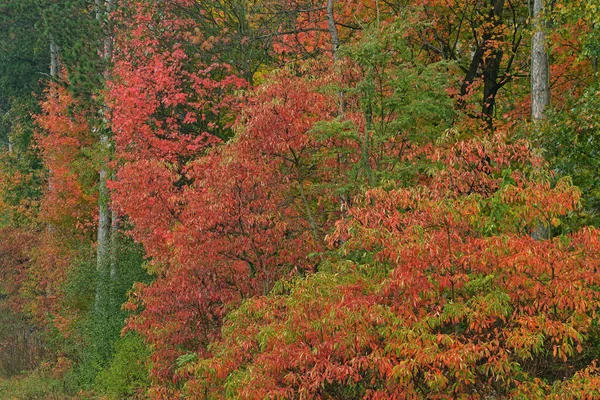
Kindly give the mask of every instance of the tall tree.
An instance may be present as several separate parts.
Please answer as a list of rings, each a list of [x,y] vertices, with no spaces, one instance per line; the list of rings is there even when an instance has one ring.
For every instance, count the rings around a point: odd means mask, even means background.
[[[532,118],[534,122],[544,119],[544,111],[550,100],[549,75],[549,66],[546,48],[546,37],[544,19],[545,19],[544,10],[544,0],[533,0],[532,17],[532,25],[533,29],[531,61],[531,81],[532,87],[531,91],[532,107]]]
[[[109,165],[110,147],[109,126],[107,118],[108,110],[105,104],[98,104],[99,124],[96,128],[100,135],[100,145],[101,157],[99,175],[98,214],[97,247],[97,277],[95,301],[94,307],[98,319],[97,323],[103,324],[107,322],[109,318],[111,299],[111,289],[114,285],[111,281],[116,278],[117,258],[114,254],[116,247],[117,221],[113,221],[113,216],[110,206],[110,195],[108,190],[107,183],[111,176]],[[109,65],[113,54],[113,33],[111,15],[115,8],[115,0],[96,0],[96,17],[103,28],[103,34],[101,54],[105,67],[103,74],[106,81],[110,75]]]

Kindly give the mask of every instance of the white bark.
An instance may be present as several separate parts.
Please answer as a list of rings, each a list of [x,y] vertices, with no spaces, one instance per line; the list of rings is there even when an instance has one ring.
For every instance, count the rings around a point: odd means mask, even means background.
[[[532,90],[531,94],[532,100],[532,118],[533,122],[539,121],[543,119],[546,106],[550,103],[549,76],[549,72],[548,57],[546,49],[546,37],[544,29],[543,16],[544,5],[542,0],[533,0],[533,11],[532,15],[533,27],[532,50],[531,59],[531,74]]]
[[[110,278],[116,278],[117,274],[116,256],[115,252],[116,238],[113,231],[117,225],[115,220],[113,224],[110,206],[110,197],[107,185],[107,181],[110,175],[108,164],[108,155],[110,151],[110,139],[106,129],[100,129],[100,143],[105,156],[99,172],[99,220],[97,236],[97,273],[98,281],[96,285],[95,302],[95,311],[100,315],[109,307],[111,300],[111,289],[114,285]],[[115,0],[95,0],[97,8],[96,17],[103,25],[105,33],[103,41],[103,60],[108,62],[112,59],[113,45],[112,30],[108,22],[109,13],[114,9]],[[104,73],[105,79],[109,78],[109,71],[108,66]]]
[[[532,115],[533,129],[535,129],[544,118],[544,112],[546,107],[550,102],[549,75],[549,67],[544,26],[544,18],[543,13],[544,7],[543,0],[533,0],[532,25],[533,36],[532,41],[531,66],[531,81]],[[534,229],[531,235],[535,240],[549,239],[551,235],[551,228],[543,222],[547,221],[538,221],[537,225]]]
[[[50,56],[51,60],[50,67],[50,76],[54,78],[58,76],[60,72],[59,48],[59,46],[52,41],[50,44]]]
[[[51,39],[50,48],[50,76],[55,79],[59,76],[60,70],[60,60],[59,58],[60,54],[60,50],[58,45]],[[49,192],[54,192],[54,185],[53,181],[52,176],[49,176],[48,183],[48,188]],[[48,232],[54,232],[54,227],[52,224],[48,224]],[[9,143],[9,148],[12,153],[12,145],[13,144]]]

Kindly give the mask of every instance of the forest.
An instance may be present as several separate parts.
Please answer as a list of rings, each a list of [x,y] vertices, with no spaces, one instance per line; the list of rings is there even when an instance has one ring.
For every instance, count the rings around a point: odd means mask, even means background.
[[[342,399],[600,399],[600,157],[600,1],[577,0],[0,0],[0,399]]]

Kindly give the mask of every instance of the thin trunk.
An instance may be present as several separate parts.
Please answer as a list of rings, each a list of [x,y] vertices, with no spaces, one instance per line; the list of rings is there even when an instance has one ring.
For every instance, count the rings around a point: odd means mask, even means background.
[[[57,78],[59,74],[60,70],[59,52],[59,48],[54,41],[51,41],[50,46],[50,76],[53,78]],[[54,186],[52,180],[53,179],[49,179],[48,186],[49,191],[51,192],[54,190]],[[13,148],[9,142],[9,149]]]
[[[327,5],[327,12],[328,30],[331,38],[332,54],[334,65],[336,72],[341,75],[340,67],[338,62],[339,56],[339,45],[340,47],[339,37],[335,21],[334,10],[334,5],[333,0],[328,0]],[[342,90],[338,94],[338,117],[344,114],[345,108],[344,95]]]
[[[544,119],[544,112],[546,107],[550,101],[548,56],[546,50],[544,25],[543,20],[543,0],[533,0],[533,30],[531,62],[532,102],[532,121],[535,123]]]
[[[375,178],[374,174],[373,169],[370,162],[370,153],[371,135],[374,129],[373,114],[373,110],[372,99],[369,94],[369,100],[367,104],[367,109],[365,113],[365,119],[366,121],[364,133],[361,138],[361,161],[368,183],[370,187],[375,187]]]
[[[99,218],[97,238],[97,275],[98,281],[96,285],[95,310],[101,316],[106,309],[109,298],[109,284],[111,264],[111,242],[110,238],[111,224],[111,214],[109,206],[109,192],[106,184],[107,176],[107,170],[103,167],[100,171],[99,175],[100,179],[99,186]],[[104,147],[107,142],[105,135],[101,139],[101,143]]]
[[[113,228],[116,224],[112,219],[110,204],[110,195],[107,186],[107,180],[110,175],[108,164],[108,157],[110,150],[110,140],[106,129],[100,129],[100,143],[105,155],[104,159],[99,172],[99,191],[98,195],[99,209],[99,218],[97,242],[97,271],[98,281],[96,285],[95,310],[100,316],[105,313],[111,302],[111,289],[114,285],[111,278],[116,276],[116,256],[112,253],[117,250],[112,247],[116,244],[116,238],[112,238]],[[114,0],[95,0],[97,8],[96,17],[104,28],[103,52],[102,56],[107,65],[112,58],[113,46],[112,30],[107,21],[109,14],[114,8]],[[109,78],[108,64],[104,73],[105,79]]]
[[[51,41],[50,46],[50,75],[53,79],[54,78],[58,77],[60,71],[60,67],[59,52],[60,52],[59,47],[54,41]]]
[[[334,8],[333,0],[327,0],[327,14],[328,28],[331,40],[332,52],[334,67],[337,73],[341,76],[341,70],[338,62],[339,58],[338,52],[340,43],[337,28],[335,21]],[[346,214],[350,206],[350,193],[345,192],[340,195],[340,212],[344,215]],[[345,104],[344,93],[341,89],[338,94],[338,117],[344,116],[345,111]],[[341,166],[343,155],[339,152],[337,156],[338,164],[338,170],[341,174]]]
[[[533,35],[532,42],[531,65],[531,81],[532,117],[533,129],[538,129],[541,122],[544,118],[544,112],[546,107],[550,101],[548,56],[546,51],[543,10],[543,0],[533,0],[532,25]],[[539,220],[531,235],[536,240],[550,239],[552,233],[549,224]]]
[[[302,201],[305,207],[305,209],[313,237],[317,242],[319,239],[319,237],[315,220],[309,203],[304,191],[303,184],[303,180],[298,181],[298,185]]]
[[[117,296],[117,284],[119,280],[118,249],[118,242],[119,238],[118,234],[119,228],[119,220],[118,216],[114,210],[111,210],[111,218],[110,241],[110,273],[109,277],[110,281],[110,309],[117,312],[120,302]]]
[[[334,13],[333,0],[327,0],[327,9],[328,29],[331,37],[332,51],[334,62],[338,60],[339,38],[335,22]]]
[[[60,69],[59,50],[59,46],[51,39],[50,48],[50,74],[51,78],[56,79],[59,75]],[[51,194],[54,190],[54,185],[51,174],[49,175],[48,182],[48,189]],[[50,233],[54,233],[54,226],[49,223],[47,228]],[[12,144],[9,140],[9,151],[12,152]]]

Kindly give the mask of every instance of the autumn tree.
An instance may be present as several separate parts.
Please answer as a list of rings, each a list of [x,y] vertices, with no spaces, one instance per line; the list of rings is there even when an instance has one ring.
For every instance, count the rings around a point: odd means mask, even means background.
[[[525,31],[525,23],[528,17],[528,7],[524,2],[467,0],[452,3],[449,7],[446,3],[434,1],[420,1],[412,3],[421,9],[421,18],[429,22],[422,26],[416,25],[416,44],[421,44],[428,53],[435,57],[456,61],[463,73],[459,81],[458,95],[465,100],[477,94],[478,98],[475,103],[479,107],[469,110],[476,116],[481,116],[488,127],[492,127],[496,112],[498,91],[517,78],[525,77],[528,60],[524,47]]]
[[[406,66],[398,72],[393,65],[409,58],[398,32],[393,32],[383,47],[370,42],[349,52],[347,81],[319,62],[306,64],[304,77],[296,77],[293,68],[275,72],[252,93],[243,98],[242,116],[235,125],[236,135],[230,142],[193,159],[184,166],[187,185],[177,192],[173,175],[163,173],[156,161],[128,161],[113,186],[115,197],[123,213],[137,224],[132,234],[144,244],[153,258],[150,268],[158,277],[150,286],[138,286],[129,306],[140,313],[129,321],[129,327],[141,333],[154,348],[155,397],[174,396],[170,380],[185,381],[188,376],[173,374],[179,357],[208,357],[207,346],[218,337],[222,320],[229,310],[245,298],[268,293],[277,280],[290,274],[309,274],[318,262],[316,253],[324,250],[324,239],[331,231],[335,222],[345,211],[340,209],[340,195],[350,193],[355,196],[366,186],[389,180],[394,168],[405,168],[407,179],[415,179],[408,170],[417,157],[415,146],[431,143],[443,120],[434,116],[438,111],[452,115],[452,104],[444,90],[444,77],[438,66],[427,68]],[[134,193],[125,185],[128,172],[145,178]],[[340,84],[346,92],[347,108],[344,116],[339,116],[338,97]],[[366,66],[370,57],[375,57],[380,75],[374,77]],[[428,99],[433,95],[446,96],[439,106],[428,108]],[[431,120],[421,128],[430,130],[431,137],[419,135],[417,127],[422,118]],[[408,93],[415,86],[426,93],[412,100]],[[411,112],[415,119],[394,122],[396,117]],[[423,76],[431,79],[425,87],[420,86]],[[372,171],[376,180],[371,183],[366,172]],[[322,71],[322,78],[313,77],[314,71]],[[155,227],[152,232],[137,229]]]
[[[539,174],[539,160],[529,154],[528,145],[499,134],[486,138],[461,139],[450,137],[430,152],[429,159],[442,164],[438,175],[412,188],[367,191],[364,198],[351,209],[349,218],[340,222],[331,243],[345,243],[315,276],[281,283],[272,295],[249,300],[229,316],[223,328],[223,339],[213,344],[214,357],[186,365],[183,370],[197,377],[186,384],[187,394],[201,398],[327,397],[342,398],[375,398],[445,397],[476,393],[480,396],[560,397],[577,390],[590,396],[597,394],[594,359],[596,306],[591,305],[599,300],[593,288],[599,276],[589,268],[599,262],[594,250],[599,244],[596,230],[586,229],[567,237],[537,242],[527,235],[541,217],[553,226],[578,205],[579,192],[565,179],[553,187]],[[483,152],[490,162],[476,169]]]
[[[532,54],[531,58],[532,62],[531,72],[532,88],[532,118],[535,123],[543,118],[544,110],[548,104],[550,99],[549,86],[550,81],[548,60],[546,48],[544,16],[544,8],[542,0],[535,0],[533,4],[533,14],[532,19],[533,27]]]

